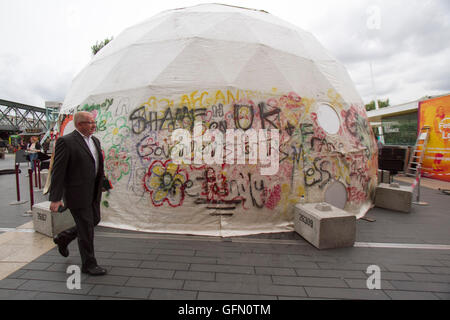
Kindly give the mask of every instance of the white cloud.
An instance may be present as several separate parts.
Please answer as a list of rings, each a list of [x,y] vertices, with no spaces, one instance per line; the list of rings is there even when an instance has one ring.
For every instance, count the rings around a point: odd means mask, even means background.
[[[373,66],[375,89],[379,98],[390,98],[391,103],[400,103],[416,99],[424,95],[450,92],[450,85],[446,71],[450,69],[450,35],[449,31],[450,5],[448,0],[409,1],[359,0],[274,1],[221,1],[233,5],[261,9],[311,32],[331,53],[345,64],[360,94],[366,103],[373,98],[373,89],[370,72],[370,62]],[[125,29],[165,10],[198,4],[201,1],[175,0],[156,1],[136,0],[121,1],[89,0],[2,0],[0,4],[0,37],[2,44],[0,51],[0,98],[40,106],[47,100],[63,100],[73,78],[91,59],[90,47],[98,41],[117,35]],[[370,8],[380,8],[380,28],[370,29],[367,24],[374,23],[374,11]]]

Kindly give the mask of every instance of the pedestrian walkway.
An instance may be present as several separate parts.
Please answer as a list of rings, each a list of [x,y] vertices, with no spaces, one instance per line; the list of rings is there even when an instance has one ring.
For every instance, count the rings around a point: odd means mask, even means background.
[[[95,277],[81,274],[79,290],[70,285],[68,267],[81,264],[76,241],[69,245],[70,254],[68,258],[61,257],[50,238],[33,232],[31,218],[20,216],[27,205],[11,206],[7,203],[15,199],[13,175],[2,175],[0,179],[1,204],[0,211],[0,280],[0,299],[139,299],[226,300],[341,299],[415,299],[450,300],[450,197],[437,189],[422,188],[421,200],[428,202],[428,206],[414,206],[409,214],[374,208],[367,213],[367,219],[357,220],[357,239],[354,247],[319,251],[294,232],[228,238],[146,233],[97,227],[95,242],[97,258],[100,264],[108,269],[107,276]],[[371,265],[380,269],[381,289],[368,290],[368,281],[371,274],[366,272]],[[9,269],[3,268],[4,261],[11,264]],[[5,247],[10,247],[7,252],[1,251]],[[46,198],[41,195],[41,202]]]
[[[25,224],[15,229],[9,230],[3,234],[0,235],[0,280],[6,277],[10,274],[26,265],[47,252],[55,246],[51,240],[51,239],[41,234],[34,232],[32,221]]]

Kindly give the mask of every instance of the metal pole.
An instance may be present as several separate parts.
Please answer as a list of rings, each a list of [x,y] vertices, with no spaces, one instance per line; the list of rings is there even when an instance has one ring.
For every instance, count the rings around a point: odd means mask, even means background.
[[[19,176],[19,164],[16,163],[15,166],[16,183],[17,202],[20,202],[20,193]]]
[[[30,194],[30,207],[31,209],[34,204],[34,193],[33,184],[32,173],[32,169],[28,169],[29,177]]]
[[[418,172],[418,189],[417,193],[416,202],[419,203],[420,201],[420,194],[421,180],[421,176],[420,165],[419,163]]]
[[[376,92],[374,79],[373,74],[372,62],[370,62],[370,68],[371,76],[372,86],[374,97],[375,109],[378,110],[379,108]]]
[[[17,163],[16,162],[15,167],[16,183],[16,187],[17,201],[8,204],[12,205],[16,205],[23,204],[27,202],[27,200],[20,201],[20,186],[19,169],[19,164]]]
[[[42,189],[41,184],[41,168],[40,166],[41,162],[39,159],[37,162],[38,168],[37,166],[38,172],[38,179],[39,189]]]
[[[414,204],[423,206],[427,206],[429,204],[426,202],[420,201],[420,197],[421,179],[421,165],[420,162],[417,166],[418,182],[417,188],[418,188],[416,200],[417,201],[412,203]]]
[[[34,204],[34,198],[33,181],[33,176],[32,178],[33,172],[31,168],[29,170],[28,168],[29,179],[29,183],[30,201],[30,210],[25,212],[23,215],[24,216],[31,216],[32,214],[32,208]]]
[[[37,176],[37,161],[35,160],[33,160],[34,166],[34,171],[35,185],[36,189],[38,187]]]

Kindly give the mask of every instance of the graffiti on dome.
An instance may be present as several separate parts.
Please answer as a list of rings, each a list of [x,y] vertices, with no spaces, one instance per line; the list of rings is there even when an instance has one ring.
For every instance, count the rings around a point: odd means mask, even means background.
[[[329,135],[320,127],[316,110],[317,101],[294,93],[280,94],[275,90],[268,93],[229,89],[225,90],[196,91],[167,97],[153,96],[141,101],[134,98],[117,96],[78,106],[75,110],[91,111],[96,115],[97,135],[101,140],[105,155],[105,170],[114,187],[107,202],[113,203],[114,192],[121,190],[152,207],[174,208],[186,205],[211,209],[219,207],[223,210],[269,210],[276,214],[284,214],[303,197],[308,196],[313,200],[320,201],[327,186],[334,181],[340,181],[347,189],[347,202],[356,207],[369,200],[376,184],[374,180],[376,169],[375,141],[364,112],[360,106],[348,105],[336,93],[329,91],[327,103],[333,107],[339,116],[340,126],[337,134]],[[195,152],[205,152],[216,140],[195,142],[195,123],[201,123],[201,133],[211,130],[225,137],[228,130],[239,130],[245,133],[261,130],[277,130],[280,140],[275,149],[268,138],[267,156],[275,152],[279,154],[276,175],[262,175],[260,169],[265,163],[250,163],[251,147],[249,141],[243,141],[245,164],[228,164],[224,159],[237,147],[226,142],[221,147],[224,161],[220,164],[193,163]],[[170,136],[178,129],[187,130],[193,137],[191,148],[182,149]],[[172,156],[175,151],[192,160],[192,163],[176,164]]]

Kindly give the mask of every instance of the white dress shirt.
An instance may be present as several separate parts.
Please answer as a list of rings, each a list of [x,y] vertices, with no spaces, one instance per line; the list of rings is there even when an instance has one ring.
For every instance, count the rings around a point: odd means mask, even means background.
[[[95,161],[95,171],[96,175],[98,171],[98,154],[97,149],[93,140],[91,136],[87,137],[83,135],[80,131],[77,130],[83,138],[91,152],[92,155]]]

